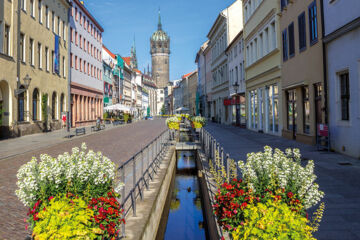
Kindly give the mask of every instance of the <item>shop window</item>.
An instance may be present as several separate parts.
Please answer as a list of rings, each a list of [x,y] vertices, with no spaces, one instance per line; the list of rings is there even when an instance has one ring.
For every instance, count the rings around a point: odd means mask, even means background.
[[[288,130],[295,131],[296,131],[296,119],[297,115],[296,110],[296,90],[291,90],[287,91],[287,124]]]
[[[309,88],[307,87],[303,87],[302,91],[303,95],[303,132],[307,134],[311,133],[310,132],[310,110],[309,93]]]
[[[348,72],[340,74],[340,87],[341,105],[341,120],[349,121],[349,111],[350,110],[349,105],[350,96],[349,85],[349,73]]]

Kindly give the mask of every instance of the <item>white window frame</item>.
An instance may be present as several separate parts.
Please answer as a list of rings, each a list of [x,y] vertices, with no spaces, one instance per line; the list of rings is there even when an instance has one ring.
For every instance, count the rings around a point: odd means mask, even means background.
[[[42,45],[39,41],[38,46],[38,54],[41,54],[37,57],[39,57],[39,69],[42,69]]]
[[[63,56],[63,77],[66,78],[66,67],[65,60],[65,56]]]
[[[35,18],[35,0],[30,0],[30,13],[31,17]]]
[[[49,48],[47,47],[45,47],[45,56],[46,60],[45,58],[46,64],[46,66],[45,67],[47,72],[49,72]]]
[[[49,15],[50,11],[48,6],[46,6],[45,9],[45,14],[46,20],[45,18],[46,24],[46,28],[49,29],[50,27],[50,19]]]
[[[39,23],[42,24],[43,23],[43,19],[41,18],[43,18],[42,11],[43,7],[42,9],[43,5],[42,7],[43,3],[42,5],[42,0],[38,0],[38,10],[39,14],[38,12],[39,18]]]
[[[29,37],[29,46],[30,44],[32,45],[28,47],[32,48],[31,49],[30,54],[29,52],[30,57],[29,55],[30,59],[30,65],[33,66],[35,65],[34,56],[35,55],[34,52],[34,43],[35,43],[34,39],[30,38]],[[33,42],[31,43],[30,42],[31,40]]]

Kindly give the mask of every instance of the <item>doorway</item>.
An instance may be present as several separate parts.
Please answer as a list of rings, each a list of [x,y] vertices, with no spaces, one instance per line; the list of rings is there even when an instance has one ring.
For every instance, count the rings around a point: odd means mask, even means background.
[[[293,139],[296,139],[297,128],[296,123],[297,114],[296,109],[296,91],[295,89],[293,90],[288,90],[287,93],[287,126],[289,131],[291,131],[291,134]]]

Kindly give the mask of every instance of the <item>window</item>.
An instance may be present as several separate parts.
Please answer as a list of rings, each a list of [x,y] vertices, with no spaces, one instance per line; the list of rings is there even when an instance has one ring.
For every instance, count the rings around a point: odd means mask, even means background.
[[[75,43],[78,47],[78,34],[75,30]]]
[[[57,119],[56,109],[57,107],[57,96],[55,91],[52,95],[52,110],[51,108],[52,118],[53,120]]]
[[[82,37],[80,33],[79,36],[79,46],[82,50]]]
[[[26,0],[20,0],[21,8],[22,10],[26,11]]]
[[[65,79],[66,75],[66,67],[65,60],[65,56],[63,56],[63,76]]]
[[[10,27],[9,25],[5,25],[4,40],[3,45],[4,43],[3,52],[4,54],[9,55],[10,55]]]
[[[82,27],[82,13],[80,11],[80,21],[79,22]]]
[[[34,0],[30,0],[30,15],[33,17],[35,17],[35,9]]]
[[[38,43],[38,59],[39,69],[42,69],[42,47],[41,43]]]
[[[90,65],[91,64],[87,63],[87,70],[89,77],[90,75]]]
[[[79,58],[79,69],[81,73],[82,71],[82,60],[83,59]]]
[[[71,35],[70,38],[71,42],[74,42],[74,29],[72,28],[70,28]]]
[[[266,28],[264,32],[264,55],[266,55],[269,51],[269,39],[268,28]]]
[[[259,58],[263,57],[264,56],[263,49],[263,34],[262,32],[259,36]],[[239,48],[240,50],[240,45]]]
[[[309,22],[310,40],[310,44],[312,44],[316,43],[318,39],[317,26],[317,13],[316,0],[314,0],[313,3],[310,4],[308,9],[309,13]]]
[[[46,21],[46,28],[50,29],[49,28],[49,9],[47,5],[45,9],[45,13],[46,19],[45,18]]]
[[[311,133],[310,132],[310,110],[309,93],[309,88],[307,87],[303,87],[302,91],[303,95],[303,132],[307,134]]]
[[[322,98],[323,92],[321,83],[318,83],[314,85],[315,97],[315,111],[316,123],[319,124],[323,123],[322,104]]]
[[[18,95],[18,122],[23,122],[25,120],[24,117],[25,105],[24,107],[25,103],[25,91],[23,92],[22,93]],[[22,87],[21,85],[20,89],[24,89],[23,85]]]
[[[58,31],[57,32],[60,37],[61,37],[61,23],[59,15],[57,19],[58,20],[57,23],[57,29]]]
[[[38,119],[38,114],[39,98],[39,93],[37,88],[35,89],[34,89],[33,93],[32,110],[32,117],[33,121],[37,121]]]
[[[55,13],[56,12],[52,11],[52,30],[55,34]]]
[[[235,78],[234,81],[235,79],[234,83],[238,83],[238,68],[236,65],[235,70]]]
[[[30,38],[29,43],[29,62],[33,67],[34,65],[34,40]]]
[[[281,0],[280,4],[281,2],[281,12],[285,7],[286,9],[287,3],[288,5],[287,1],[288,0]]]
[[[66,40],[66,28],[65,21],[62,22],[63,30],[63,38],[65,42]]]
[[[38,2],[38,9],[39,19],[39,23],[42,24],[43,20],[42,19],[43,15],[42,17],[42,1],[40,0]]]
[[[350,111],[349,106],[350,95],[349,86],[349,73],[347,72],[339,75],[340,81],[340,88],[341,106],[341,120],[349,121],[349,112]]]
[[[20,60],[23,62],[25,62],[25,38],[24,34],[20,33]]]
[[[55,55],[54,51],[52,51],[51,56],[51,62],[52,60],[51,64],[52,68],[52,73],[55,73]]]
[[[283,61],[286,61],[288,58],[288,54],[287,39],[287,29],[285,29],[284,31],[283,29],[282,35],[283,51]]]
[[[276,85],[269,85],[271,86],[267,87],[267,94],[268,106],[267,104],[268,110],[268,127],[269,131],[274,133],[279,131],[278,130],[279,119],[278,112],[279,103],[278,100],[278,86]]]
[[[291,90],[287,91],[287,124],[288,130],[295,131],[296,131],[296,119],[297,115],[296,110],[296,90]]]
[[[271,36],[272,34],[271,38],[272,36],[271,43],[272,49],[270,50],[274,50],[276,47],[276,33],[275,22],[272,22],[271,25]]]
[[[291,23],[288,28],[289,42],[289,57],[293,57],[295,54],[295,50],[294,33],[294,23]]]
[[[299,47],[300,51],[304,50],[306,47],[306,25],[305,16],[305,12],[304,12],[298,16],[298,20],[299,36]]]
[[[75,69],[78,70],[78,58],[79,57],[75,56]]]
[[[78,21],[78,11],[76,7],[75,8],[75,20]]]
[[[61,94],[60,103],[60,113],[64,112],[64,105],[65,97],[63,93]]]
[[[45,68],[46,66],[46,71],[49,71],[49,51],[48,47],[45,47],[45,59],[46,65]]]
[[[73,55],[74,54],[70,53],[70,65],[72,69],[74,66]]]

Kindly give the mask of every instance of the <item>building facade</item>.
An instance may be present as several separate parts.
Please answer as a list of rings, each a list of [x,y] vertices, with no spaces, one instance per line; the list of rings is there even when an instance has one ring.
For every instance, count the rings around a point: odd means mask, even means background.
[[[114,71],[115,67],[116,69],[116,56],[107,48],[103,45],[102,50],[103,71],[104,91],[104,97],[103,99],[104,107],[110,106],[116,103],[115,98],[113,101],[114,88],[116,80],[115,78]]]
[[[221,123],[230,123],[230,113],[229,108],[224,105],[224,101],[229,97],[229,90],[227,58],[225,52],[228,45],[235,37],[243,27],[242,12],[242,0],[236,0],[227,8],[222,11],[218,16],[207,36],[209,40],[209,45],[211,49],[211,54],[212,58],[211,62],[212,80],[212,89],[211,116],[212,120]]]
[[[104,84],[102,78],[103,65],[102,58],[102,35],[103,29],[97,21],[85,7],[83,3],[78,0],[72,0],[72,7],[70,21],[70,37],[71,41],[70,52],[71,70],[70,68],[71,82],[71,106],[72,126],[75,127],[94,124],[98,117],[102,118],[103,114],[103,96]]]
[[[211,110],[212,94],[212,90],[211,92],[212,86],[212,78],[211,63],[212,61],[211,50],[209,46],[209,44],[204,50],[204,58],[205,64],[204,68],[205,76],[205,85],[204,89],[205,93],[205,111],[204,116],[209,119],[211,119]]]
[[[244,48],[244,44],[243,33],[241,30],[238,34],[229,45],[226,50],[229,81],[228,89],[229,87],[229,97],[224,103],[225,107],[228,107],[230,112],[230,119],[229,123],[237,126],[241,126],[246,127],[245,105],[246,107],[245,94],[245,85]]]
[[[196,69],[195,71],[191,73],[188,77],[188,89],[189,107],[189,113],[194,116],[198,115],[197,114],[197,99],[198,81],[198,73]]]
[[[121,103],[125,106],[129,108],[132,108],[133,106],[133,88],[132,83],[133,73],[131,67],[131,61],[130,57],[122,57],[123,63],[123,78],[124,76],[123,83],[122,92]]]
[[[349,0],[347,1],[323,1],[324,7],[323,11],[324,17],[324,39],[326,58],[326,74],[328,94],[328,120],[330,136],[330,142],[331,148],[337,151],[360,159],[360,150],[359,146],[360,138],[360,50],[359,46],[360,38],[360,2],[356,0]]]
[[[245,41],[245,71],[246,93],[246,105],[247,127],[252,130],[277,135],[281,135],[282,125],[281,102],[282,98],[281,83],[281,53],[280,49],[281,43],[279,22],[280,8],[280,1],[274,1],[264,0],[260,1],[250,0],[243,0],[244,18],[244,24],[243,37]]]
[[[324,98],[324,80],[322,30],[321,9],[320,0],[309,0],[305,1],[294,1],[292,4],[282,0],[280,8],[281,14],[279,19],[281,35],[282,65],[281,71],[282,77],[281,81],[282,89],[282,135],[287,138],[310,144],[316,144],[316,139],[317,125],[325,123]]]
[[[146,74],[146,76],[144,73],[143,78],[143,88],[148,92],[149,104],[149,108],[147,111],[147,115],[154,116],[156,115],[158,111],[157,108],[157,87],[156,85],[150,76]]]
[[[69,47],[68,30],[68,13],[70,6],[68,1],[57,0],[59,1],[0,1],[0,63],[1,67],[0,76],[0,137],[15,137],[40,132],[46,130],[52,130],[59,129],[65,122],[60,121],[68,109],[68,51]]]
[[[197,94],[199,101],[197,114],[200,114],[200,116],[204,116],[205,114],[206,100],[206,71],[205,66],[206,66],[204,50],[208,47],[208,41],[209,43],[208,39],[200,48],[196,56],[195,63],[197,64],[198,80],[198,85]]]
[[[170,79],[169,76],[169,67],[170,45],[170,37],[163,31],[162,26],[160,13],[159,11],[158,22],[158,28],[156,32],[154,32],[150,39],[150,43],[152,63],[152,75],[158,88],[164,89],[168,84]]]

